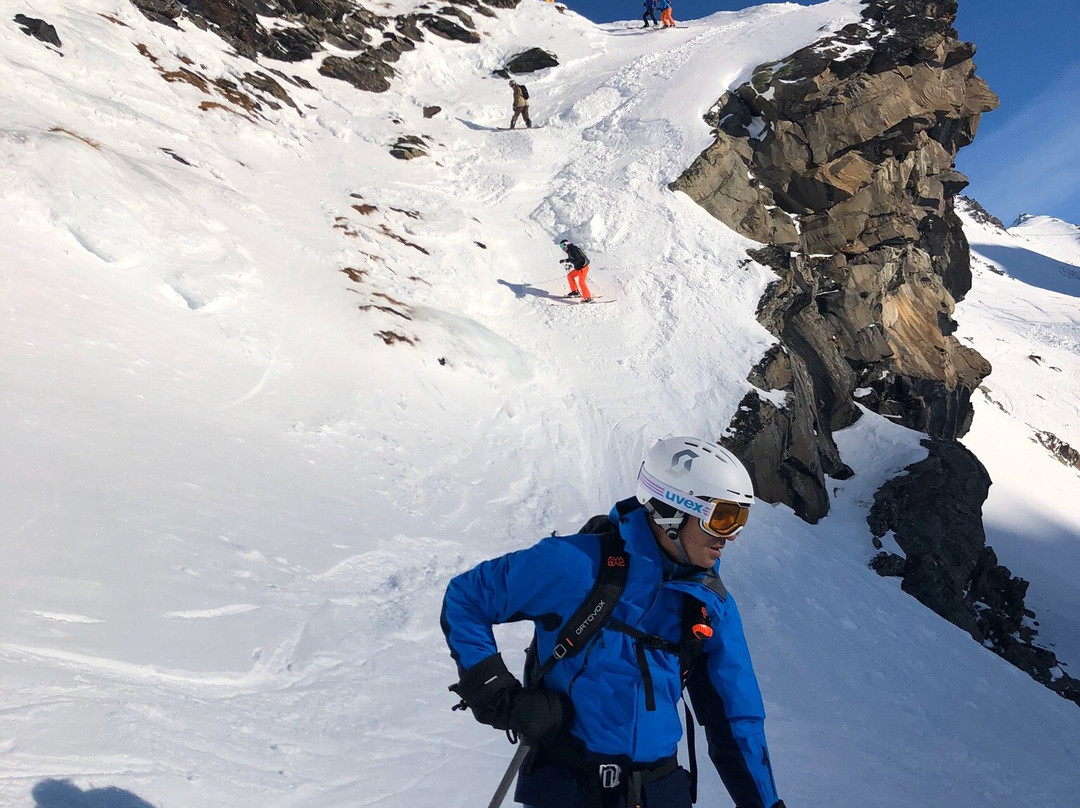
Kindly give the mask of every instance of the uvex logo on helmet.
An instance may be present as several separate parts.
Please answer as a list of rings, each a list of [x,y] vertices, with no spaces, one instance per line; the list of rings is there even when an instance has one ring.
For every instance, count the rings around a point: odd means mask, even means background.
[[[680,509],[700,516],[703,515],[706,504],[698,500],[684,496],[668,489],[664,495],[667,500],[676,504]]]

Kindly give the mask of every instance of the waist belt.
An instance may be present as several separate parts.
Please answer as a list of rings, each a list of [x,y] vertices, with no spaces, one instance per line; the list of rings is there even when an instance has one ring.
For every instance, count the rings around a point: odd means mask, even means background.
[[[643,786],[648,783],[662,779],[679,769],[675,755],[645,767],[624,767],[619,764],[598,764],[598,780],[600,789],[624,789],[626,794],[626,808],[641,808]],[[586,787],[586,797],[590,799],[590,791]]]
[[[679,768],[677,759],[674,755],[649,763],[627,762],[623,759],[607,762],[588,759],[588,754],[567,745],[561,745],[554,748],[546,748],[540,751],[539,757],[545,762],[555,763],[569,770],[579,782],[589,808],[600,808],[603,804],[603,794],[617,791],[626,794],[626,808],[640,808],[642,800],[642,789],[645,784],[667,777]]]

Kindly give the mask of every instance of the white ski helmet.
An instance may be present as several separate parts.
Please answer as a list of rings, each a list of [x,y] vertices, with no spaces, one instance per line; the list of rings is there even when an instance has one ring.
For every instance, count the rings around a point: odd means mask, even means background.
[[[661,440],[650,450],[639,471],[636,495],[638,500],[647,507],[654,520],[674,540],[681,556],[686,556],[677,538],[678,532],[687,517],[698,517],[704,531],[715,536],[728,539],[733,538],[746,523],[754,497],[752,479],[742,463],[729,451],[716,443],[689,437],[675,437]]]

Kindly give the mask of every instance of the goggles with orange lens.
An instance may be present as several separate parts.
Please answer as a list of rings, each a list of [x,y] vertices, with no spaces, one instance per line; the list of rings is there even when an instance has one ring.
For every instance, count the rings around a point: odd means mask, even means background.
[[[642,464],[638,478],[643,487],[651,493],[654,498],[684,513],[699,518],[701,527],[706,533],[721,538],[731,538],[747,523],[749,514],[749,505],[718,499],[704,500],[669,487],[648,473]]]
[[[707,533],[716,537],[729,538],[746,525],[749,514],[749,506],[723,500],[713,500],[711,510],[708,517],[702,516],[701,521],[701,527]]]

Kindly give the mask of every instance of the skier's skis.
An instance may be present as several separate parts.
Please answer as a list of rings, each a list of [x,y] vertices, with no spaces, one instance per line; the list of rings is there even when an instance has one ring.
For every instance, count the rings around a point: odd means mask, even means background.
[[[557,302],[575,305],[582,304],[586,305],[615,302],[615,299],[607,298],[595,294],[590,300],[586,301],[576,296],[572,297],[564,295],[565,296],[550,296],[545,299]]]

